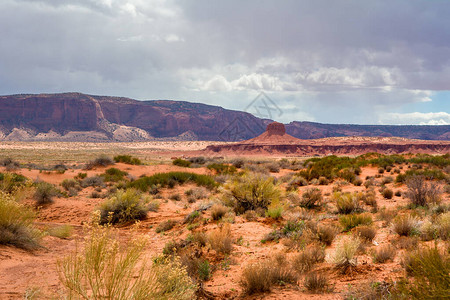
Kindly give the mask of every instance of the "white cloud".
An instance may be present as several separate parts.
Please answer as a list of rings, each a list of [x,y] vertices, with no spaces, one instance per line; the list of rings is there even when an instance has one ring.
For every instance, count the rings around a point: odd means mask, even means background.
[[[380,116],[380,120],[383,124],[404,125],[410,125],[414,124],[425,125],[450,125],[450,114],[446,112],[432,112],[428,113],[414,112],[412,113],[388,113],[381,117]]]

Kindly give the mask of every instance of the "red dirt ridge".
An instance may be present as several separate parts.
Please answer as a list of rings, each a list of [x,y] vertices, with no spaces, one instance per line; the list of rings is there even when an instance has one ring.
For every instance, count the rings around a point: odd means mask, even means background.
[[[228,155],[281,155],[302,156],[325,155],[335,154],[338,155],[359,155],[371,152],[376,152],[386,154],[415,153],[438,154],[450,153],[450,142],[446,141],[431,141],[417,140],[395,137],[339,137],[319,139],[307,140],[298,139],[286,133],[285,127],[282,123],[274,122],[268,125],[266,131],[259,136],[252,139],[237,143],[230,144],[210,145],[203,152],[210,153],[218,153]]]

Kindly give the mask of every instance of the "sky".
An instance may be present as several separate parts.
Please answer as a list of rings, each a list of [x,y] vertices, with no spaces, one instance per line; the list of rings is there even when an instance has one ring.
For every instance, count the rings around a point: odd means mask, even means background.
[[[450,0],[382,0],[372,1],[350,0],[285,0],[277,1],[253,0],[187,0],[183,1],[143,0],[0,0],[0,94],[79,92],[97,95],[122,96],[140,100],[170,99],[218,105],[228,109],[243,110],[286,123],[296,120],[326,123],[364,124],[417,124],[450,125]],[[268,104],[271,108],[269,116],[257,108]]]

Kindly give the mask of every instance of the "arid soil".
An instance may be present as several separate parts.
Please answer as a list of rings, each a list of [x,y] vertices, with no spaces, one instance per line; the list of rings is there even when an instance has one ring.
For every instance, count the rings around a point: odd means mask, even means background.
[[[233,249],[229,256],[219,256],[211,249],[208,254],[214,267],[211,279],[204,282],[204,288],[217,299],[343,299],[349,291],[367,283],[396,281],[405,274],[400,262],[406,250],[399,248],[393,261],[382,264],[372,262],[371,251],[399,239],[389,226],[373,212],[374,226],[377,232],[373,242],[365,244],[366,250],[357,255],[357,267],[352,273],[343,275],[338,272],[329,261],[336,248],[337,241],[349,233],[342,232],[326,250],[326,261],[317,265],[316,270],[327,274],[330,285],[330,292],[315,294],[307,291],[303,285],[303,276],[299,277],[298,284],[276,285],[270,293],[245,296],[240,282],[243,266],[268,258],[279,252],[291,258],[297,251],[287,248],[283,241],[260,243],[264,236],[290,218],[287,212],[280,221],[261,216],[251,222],[240,216],[235,216],[234,221],[230,223],[232,236],[234,240]],[[67,240],[47,235],[42,239],[42,248],[31,252],[0,244],[0,299],[22,299],[27,295],[32,299],[50,299],[57,298],[62,289],[57,270],[58,260],[79,248],[86,233],[83,225],[89,221],[93,212],[104,199],[92,197],[93,187],[86,187],[76,196],[55,198],[54,203],[37,209],[36,226],[44,231],[61,225],[72,225],[74,232]],[[80,172],[86,172],[89,176],[100,175],[109,167],[100,167],[86,171],[81,169],[83,158],[82,152],[100,148],[87,156],[86,161],[99,153],[114,154],[126,152],[139,155],[147,164],[137,166],[118,163],[113,166],[127,172],[134,178],[153,175],[160,172],[181,171],[213,175],[215,173],[205,167],[186,168],[172,165],[168,157],[191,156],[198,153],[207,144],[191,142],[120,144],[117,150],[114,146],[101,144],[41,143],[14,143],[0,144],[0,158],[13,155],[17,151],[25,152],[16,156],[23,163],[33,162],[33,153],[39,153],[39,160],[50,163],[55,161],[50,154],[58,152],[77,154],[67,160],[72,165],[64,173],[53,171],[41,171],[31,168],[23,168],[13,171],[34,180],[45,181],[59,186],[63,180],[73,178]],[[205,203],[218,201],[221,191],[205,191],[205,198],[189,204],[185,191],[197,187],[193,184],[185,184],[172,189],[164,188],[160,190],[160,206],[157,212],[149,212],[147,218],[140,222],[138,230],[132,230],[132,226],[119,226],[120,237],[125,241],[137,234],[145,235],[150,242],[146,252],[149,257],[160,255],[166,243],[172,240],[185,239],[191,232],[182,222],[187,215]],[[324,207],[330,207],[317,212],[324,224],[337,224],[338,216],[332,213],[333,207],[331,196],[336,184],[300,186],[296,192],[300,197],[309,187],[319,188],[324,196]],[[404,195],[406,185],[390,182],[385,185],[394,191],[400,191],[402,195],[387,200],[376,190],[377,207],[400,212],[404,210],[409,201]],[[209,210],[202,215],[207,222],[195,230],[209,232],[218,227],[222,221],[212,221]],[[223,153],[244,156],[248,154],[254,159],[254,154],[280,156],[280,152],[262,151],[257,153],[238,150],[235,154],[233,148],[229,148]],[[156,233],[155,229],[160,223],[169,220],[179,221],[174,228],[164,233]],[[376,176],[378,172],[377,167],[368,166],[362,168],[361,178]],[[365,187],[347,183],[340,186],[343,192],[365,191]],[[278,179],[293,171],[282,168],[279,172],[269,173]],[[31,194],[22,201],[35,210]],[[442,204],[450,204],[449,194],[444,193]],[[181,199],[171,200],[173,195],[179,195]],[[106,194],[107,189],[103,188],[99,194]],[[5,168],[0,167],[0,172],[6,172]],[[29,296],[36,291],[36,298]],[[400,173],[408,169],[404,165]],[[211,148],[209,153],[217,154]],[[388,173],[380,176],[385,176],[394,176]],[[278,159],[265,157],[274,161]]]

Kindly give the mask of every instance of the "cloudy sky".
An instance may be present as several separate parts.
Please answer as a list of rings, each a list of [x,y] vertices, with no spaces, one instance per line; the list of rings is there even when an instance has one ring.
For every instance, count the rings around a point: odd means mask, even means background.
[[[388,124],[450,124],[450,1],[380,0],[375,1],[345,0],[274,1],[214,0],[169,1],[154,0],[0,0],[0,94],[35,93],[51,93],[73,91],[100,95],[123,96],[138,99],[172,99],[206,103],[232,109],[252,111],[252,100],[263,92],[269,99],[265,102],[279,109],[273,111],[272,118],[284,122],[303,120],[331,123]]]

